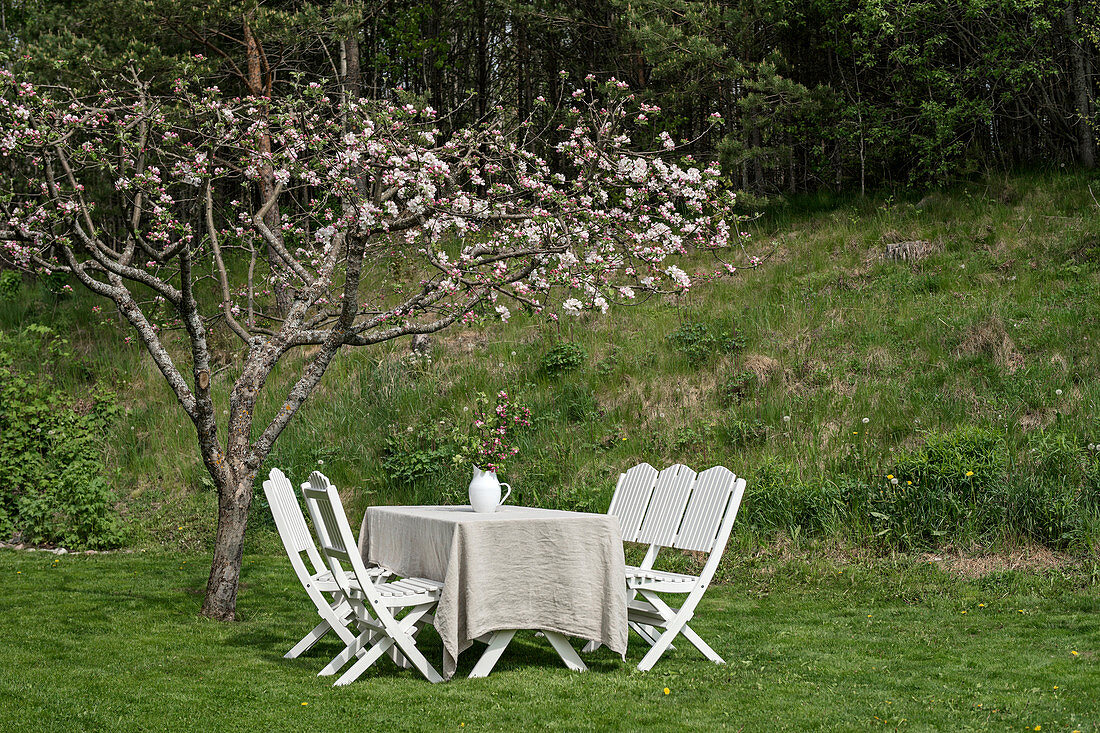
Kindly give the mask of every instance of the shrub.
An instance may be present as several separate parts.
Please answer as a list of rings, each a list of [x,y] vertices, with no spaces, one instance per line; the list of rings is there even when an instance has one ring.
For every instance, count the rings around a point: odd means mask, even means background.
[[[743,347],[743,342],[732,328],[721,328],[705,322],[691,322],[682,325],[667,336],[674,349],[684,355],[693,367],[698,367],[707,362],[715,355],[725,353],[733,353]]]
[[[757,376],[753,371],[745,370],[727,377],[719,386],[717,392],[720,405],[728,407],[739,404],[750,395],[759,381]]]
[[[867,508],[875,534],[894,545],[906,548],[925,546],[945,536],[980,533],[1001,525],[1005,506],[1004,495],[1007,478],[1007,453],[1003,438],[999,433],[975,426],[965,426],[948,432],[927,432],[923,447],[902,453],[879,485],[870,487]]]
[[[16,300],[22,285],[22,276],[18,272],[10,270],[0,271],[0,301],[10,302]]]
[[[114,498],[105,477],[100,441],[105,429],[118,412],[113,394],[101,393],[91,409],[75,410],[65,395],[46,377],[33,378],[14,369],[10,351],[11,340],[0,331],[0,436],[0,475],[4,475],[4,488],[0,495],[0,529],[8,536],[15,532],[34,543],[53,543],[75,548],[107,548],[122,544],[124,537],[114,506]]]
[[[562,342],[549,349],[540,359],[540,370],[546,374],[552,376],[577,370],[587,360],[587,353],[580,345],[572,342]]]
[[[781,532],[791,535],[823,535],[835,530],[845,517],[846,512],[841,490],[835,483],[814,484],[800,480],[794,467],[770,457],[748,476],[743,508],[743,521],[758,531],[765,533]]]

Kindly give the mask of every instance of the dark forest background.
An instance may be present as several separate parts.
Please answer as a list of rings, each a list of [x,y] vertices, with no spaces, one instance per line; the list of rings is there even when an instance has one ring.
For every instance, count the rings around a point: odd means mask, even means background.
[[[131,67],[167,90],[174,76],[199,71],[228,92],[259,95],[280,94],[280,84],[296,76],[339,80],[354,93],[373,98],[412,95],[445,113],[444,128],[474,122],[499,104],[524,116],[540,95],[554,102],[590,75],[623,79],[664,111],[657,123],[677,139],[690,140],[697,155],[722,158],[738,188],[761,194],[901,185],[925,189],[978,173],[1047,165],[1095,166],[1096,31],[1100,15],[1095,0],[539,0],[394,0],[390,2],[196,2],[192,0],[0,0],[3,64],[40,82],[58,82],[93,90]],[[728,123],[708,132],[710,116],[717,111]]]

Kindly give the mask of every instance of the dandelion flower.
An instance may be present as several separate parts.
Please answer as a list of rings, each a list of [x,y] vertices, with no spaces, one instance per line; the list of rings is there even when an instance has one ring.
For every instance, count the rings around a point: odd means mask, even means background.
[[[910,480],[905,483],[908,485],[912,485],[912,481]]]
[[[971,471],[967,471],[965,475],[968,477],[973,476],[975,472]]]
[[[887,479],[892,479],[895,477],[891,474],[888,474],[887,477]]]
[[[893,485],[897,485],[899,482],[900,481],[896,478],[892,478],[891,480],[891,484]]]
[[[308,702],[301,702],[302,707],[303,706],[307,706],[308,704]]]
[[[1057,396],[1061,396],[1062,392],[1062,390],[1061,389],[1057,389],[1056,388],[1055,393]]]
[[[792,418],[788,415],[784,415],[782,419],[785,423],[789,423],[791,419]]]
[[[982,603],[980,603],[977,605],[981,608],[984,608],[986,604]]]
[[[670,693],[670,689],[667,687],[665,687],[663,691],[665,695],[669,695]]]
[[[1079,653],[1076,651],[1070,651],[1071,655],[1075,656],[1079,656]]]

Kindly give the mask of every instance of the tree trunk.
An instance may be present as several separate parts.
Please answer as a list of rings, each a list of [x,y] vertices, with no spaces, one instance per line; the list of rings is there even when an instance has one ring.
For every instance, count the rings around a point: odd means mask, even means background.
[[[1082,165],[1087,168],[1095,168],[1095,148],[1091,118],[1088,78],[1086,74],[1085,48],[1079,37],[1076,19],[1076,2],[1071,2],[1066,5],[1065,14],[1066,33],[1071,56],[1071,74],[1076,113],[1076,130],[1078,141],[1078,156]]]
[[[250,470],[239,464],[234,471],[212,471],[218,493],[218,521],[214,553],[201,614],[220,621],[231,621],[235,619],[239,579],[242,562],[245,532],[252,496],[255,470]]]
[[[488,73],[488,39],[486,9],[484,0],[475,0],[475,10],[477,17],[476,81],[478,114],[479,120],[484,120],[488,113],[489,92]]]
[[[269,96],[271,92],[271,77],[258,40],[252,32],[249,15],[243,17],[243,30],[248,68],[247,79],[250,94],[257,97]],[[260,172],[259,189],[261,205],[269,199],[275,188],[274,172],[272,166],[266,163]],[[285,314],[293,299],[293,291],[288,283],[273,283],[272,287],[276,300],[276,306],[280,314]],[[280,218],[278,206],[272,206],[264,216],[265,224],[274,232],[281,232]],[[274,249],[268,244],[265,249],[271,273],[282,273],[286,270]],[[262,154],[270,154],[272,149],[270,133],[264,132],[259,135],[257,143]]]

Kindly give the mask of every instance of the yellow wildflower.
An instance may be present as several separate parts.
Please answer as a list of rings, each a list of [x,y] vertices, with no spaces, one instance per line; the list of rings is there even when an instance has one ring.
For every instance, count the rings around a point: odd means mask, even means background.
[[[975,474],[974,473],[973,471],[967,471],[965,475],[968,477],[969,477]]]
[[[665,695],[669,695],[670,693],[670,689],[667,687],[665,687],[663,691]]]
[[[1070,651],[1071,655],[1076,656],[1077,656],[1080,654],[1076,651]]]

